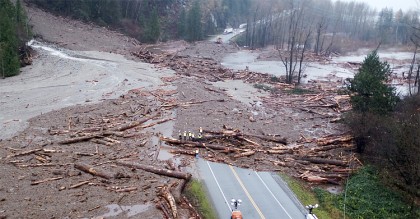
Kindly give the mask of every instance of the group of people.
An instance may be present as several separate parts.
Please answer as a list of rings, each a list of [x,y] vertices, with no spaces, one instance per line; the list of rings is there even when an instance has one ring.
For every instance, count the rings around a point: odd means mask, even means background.
[[[203,135],[203,131],[202,127],[200,127],[199,132],[196,137],[195,132],[187,131],[189,132],[185,131],[182,134],[180,130],[179,131],[179,140],[182,141],[198,141],[202,139]]]
[[[203,130],[201,126],[197,135],[197,137],[194,132],[188,131],[189,132],[185,131],[182,133],[180,129],[179,131],[179,140],[182,141],[198,141],[202,140],[203,134]],[[199,156],[199,151],[198,147],[195,151],[195,157],[198,158]]]

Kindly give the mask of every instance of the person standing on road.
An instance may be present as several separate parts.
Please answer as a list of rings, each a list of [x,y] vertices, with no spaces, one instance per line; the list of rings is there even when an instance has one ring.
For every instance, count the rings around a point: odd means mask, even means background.
[[[199,156],[199,149],[196,149],[195,152],[195,156],[198,160]]]

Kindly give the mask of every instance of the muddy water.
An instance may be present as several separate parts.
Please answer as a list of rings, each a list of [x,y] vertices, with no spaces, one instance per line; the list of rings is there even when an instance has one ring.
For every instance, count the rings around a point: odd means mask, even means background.
[[[271,74],[275,76],[281,76],[285,75],[286,69],[281,61],[262,61],[256,60],[259,54],[254,52],[246,51],[239,51],[239,52],[231,54],[224,58],[222,64],[224,66],[236,70],[243,70],[248,66],[249,70],[252,71]],[[303,78],[304,83],[310,80],[331,80],[332,77],[343,78],[353,77],[354,73],[344,68],[338,66],[337,63],[333,63],[330,65],[323,65],[316,63],[305,63],[305,70],[304,74],[308,76]]]
[[[71,51],[38,42],[32,40],[31,45],[38,53],[32,65],[21,69],[20,75],[0,80],[0,139],[10,138],[18,131],[23,130],[27,125],[27,120],[43,113],[78,104],[96,103],[104,99],[111,99],[116,98],[132,89],[139,88],[154,89],[163,83],[159,77],[171,76],[175,73],[170,70],[158,70],[149,64],[128,60],[121,55],[95,51]]]
[[[340,67],[347,62],[362,62],[370,51],[365,51],[365,54],[360,50],[358,54],[333,58],[329,64],[321,64],[313,62],[305,63],[304,77],[302,78],[302,82],[305,83],[312,80],[329,81],[344,82],[345,79],[354,77],[355,71]],[[222,65],[233,70],[243,70],[248,66],[249,70],[261,73],[267,73],[276,76],[284,76],[286,69],[281,61],[264,61],[256,60],[260,53],[245,50],[230,54],[223,58]],[[395,75],[402,77],[403,72],[407,72],[409,67],[409,63],[412,57],[412,53],[406,52],[398,52],[386,51],[379,53],[380,59],[388,61]],[[408,85],[398,80],[394,80],[392,84],[400,95],[404,95],[408,93]],[[223,87],[231,87],[229,84]]]
[[[151,204],[139,205],[127,206],[123,206],[116,204],[111,204],[104,207],[107,208],[108,212],[104,214],[99,216],[93,217],[94,219],[105,218],[116,217],[116,216],[120,217],[129,218],[133,216],[137,215],[147,210],[152,206]]]

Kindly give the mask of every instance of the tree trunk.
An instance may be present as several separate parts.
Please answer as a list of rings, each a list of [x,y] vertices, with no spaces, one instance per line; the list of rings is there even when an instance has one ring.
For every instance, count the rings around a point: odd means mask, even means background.
[[[157,174],[181,179],[184,179],[188,181],[191,177],[191,174],[178,171],[174,171],[161,168],[158,168],[150,165],[142,164],[134,162],[120,161],[120,160],[115,162],[119,165],[140,169],[145,171]]]

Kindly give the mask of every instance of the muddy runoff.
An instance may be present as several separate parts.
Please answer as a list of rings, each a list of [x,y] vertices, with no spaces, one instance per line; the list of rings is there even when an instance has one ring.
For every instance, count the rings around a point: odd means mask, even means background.
[[[28,126],[28,119],[58,109],[79,104],[96,103],[102,100],[116,98],[132,89],[138,88],[153,89],[162,84],[161,77],[174,75],[173,71],[158,69],[149,64],[129,60],[118,54],[93,51],[72,51],[46,44],[33,40],[28,44],[37,50],[36,62],[22,69],[18,76],[0,80],[0,91],[1,101],[0,122],[1,128],[0,139],[6,139],[12,137],[17,131],[21,131]]]

